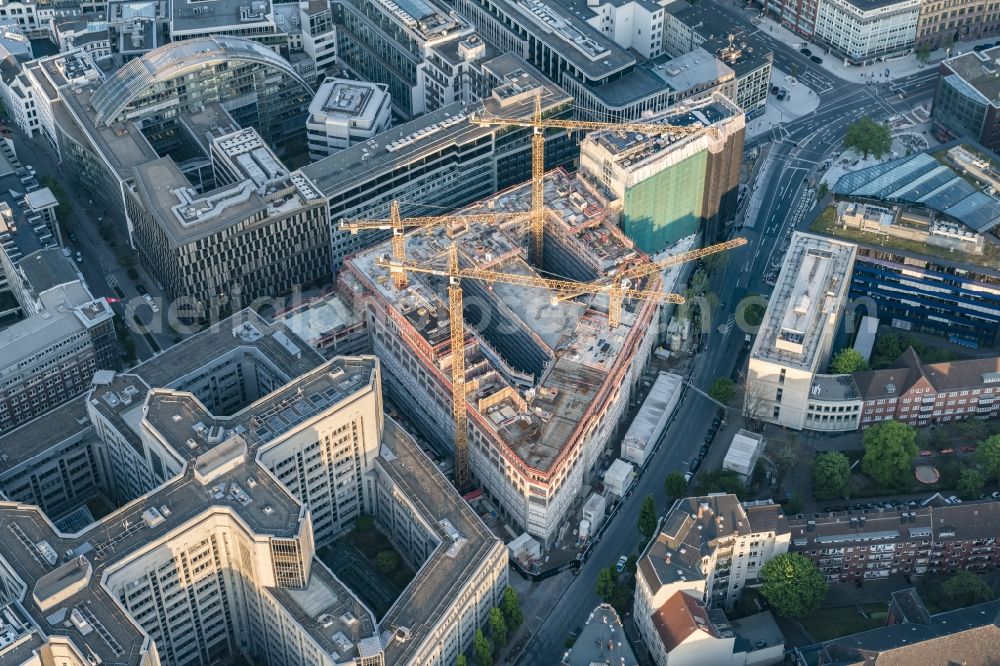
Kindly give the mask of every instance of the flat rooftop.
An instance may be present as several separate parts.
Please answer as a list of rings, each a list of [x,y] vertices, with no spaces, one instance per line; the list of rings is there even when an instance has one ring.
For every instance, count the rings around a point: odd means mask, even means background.
[[[818,356],[820,342],[840,316],[846,301],[851,273],[857,248],[853,244],[835,241],[825,237],[795,232],[792,236],[787,253],[769,302],[750,357],[815,373],[820,360]]]
[[[996,61],[1000,56],[1000,47],[994,47],[980,51],[973,51],[955,56],[944,61],[943,65],[953,72],[950,81],[954,84],[968,96],[996,107],[1000,106],[1000,80],[997,76],[997,68]]]
[[[721,12],[709,4],[692,4],[685,2],[672,2],[666,6],[665,11],[705,38],[699,47],[718,58],[735,72],[736,76],[740,77],[759,68],[772,61],[772,53],[765,42],[755,35],[747,32],[743,24],[739,22],[727,12]],[[730,44],[729,36],[733,38]]]
[[[271,0],[215,0],[208,2],[193,0],[173,0],[170,4],[170,33],[203,33],[217,31],[222,28],[229,28],[242,30],[274,25]]]
[[[373,117],[387,94],[386,86],[381,84],[341,79],[325,79],[309,106],[309,113],[315,115],[320,114],[342,118]]]
[[[403,492],[417,514],[434,533],[440,543],[380,622],[380,630],[383,636],[390,633],[390,641],[385,639],[385,664],[406,664],[420,644],[429,638],[437,640],[430,632],[442,618],[443,609],[453,604],[485,559],[506,557],[506,548],[461,497],[409,435],[391,419],[386,417],[381,450],[375,464],[386,473]],[[403,626],[411,632],[408,640],[400,641],[393,632]]]
[[[455,102],[379,134],[367,141],[349,147],[305,167],[301,170],[326,196],[331,197],[374,179],[380,174],[426,158],[449,146],[470,144],[495,132],[495,128],[479,126],[469,121],[472,112],[482,110],[482,105],[467,108],[462,102]],[[505,81],[493,90],[507,91],[516,86],[516,93],[501,99],[486,98],[493,111],[528,119],[533,114],[534,98],[529,92],[541,87],[543,112],[569,104],[573,98],[512,53],[484,63],[484,67],[500,75]]]
[[[573,647],[562,657],[561,666],[591,666],[595,664],[615,664],[621,666],[637,666],[638,662],[626,637],[619,616],[609,604],[602,604],[591,612],[587,622],[577,637]]]
[[[693,100],[685,100],[649,118],[645,118],[642,122],[684,127],[700,127],[704,129],[690,133],[677,133],[652,136],[636,132],[619,132],[605,131],[588,133],[582,144],[582,150],[586,151],[588,146],[596,146],[602,158],[611,159],[622,172],[630,174],[641,172],[641,178],[646,178],[652,166],[664,168],[732,135],[743,129],[745,124],[743,111],[724,95],[716,92],[706,97]]]
[[[735,71],[712,54],[701,47],[696,47],[689,52],[670,59],[665,56],[659,57],[648,63],[648,67],[673,90],[683,92],[707,83],[733,81],[736,76]]]

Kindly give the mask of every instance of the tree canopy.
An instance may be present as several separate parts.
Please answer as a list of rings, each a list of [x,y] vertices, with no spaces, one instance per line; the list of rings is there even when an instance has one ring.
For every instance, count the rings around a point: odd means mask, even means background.
[[[815,459],[812,466],[813,490],[816,499],[831,499],[843,496],[848,487],[850,476],[850,463],[847,457],[841,453],[833,451],[820,454]]]
[[[907,424],[891,420],[878,423],[868,428],[864,433],[863,439],[865,452],[862,461],[862,470],[879,483],[888,487],[903,489],[911,485],[912,479],[913,462],[918,453],[915,430]]]
[[[1000,435],[994,435],[979,443],[976,452],[977,459],[984,467],[988,474],[1000,477]]]
[[[716,470],[699,476],[691,496],[700,496],[718,492],[731,493],[742,499],[746,496],[746,488],[739,474],[732,470]]]
[[[595,585],[596,592],[604,603],[610,603],[614,595],[616,579],[616,573],[612,567],[607,567],[599,571]]]
[[[844,146],[862,154],[866,160],[870,154],[880,158],[891,151],[891,133],[888,125],[876,122],[866,115],[850,125],[845,134],[843,141]]]
[[[836,354],[831,361],[830,366],[830,372],[833,374],[850,374],[855,372],[869,369],[868,363],[861,353],[852,348],[845,348]]]
[[[687,488],[688,484],[681,472],[677,471],[673,471],[666,476],[664,481],[665,493],[668,500],[681,498],[687,496]]]
[[[473,650],[475,657],[476,666],[492,666],[493,662],[492,647],[481,629],[477,629],[474,637],[473,646]]]
[[[729,378],[720,377],[715,379],[708,391],[708,393],[712,398],[725,405],[729,405],[735,396],[735,383]]]
[[[799,553],[784,553],[773,558],[762,567],[761,572],[762,587],[760,592],[779,615],[798,619],[806,616],[817,609],[825,596],[827,589],[827,583],[823,575],[812,561]]]
[[[991,600],[994,596],[990,586],[975,574],[967,570],[959,570],[945,581],[941,588],[942,594],[958,606],[966,606]]]
[[[489,611],[488,623],[490,628],[490,632],[494,645],[498,649],[507,643],[508,633],[508,629],[506,622],[500,609],[495,607]]]
[[[512,587],[507,586],[504,591],[502,598],[500,607],[507,625],[510,630],[515,630],[523,623],[523,613],[520,607],[519,600],[517,593]]]
[[[961,497],[967,500],[978,499],[982,492],[985,482],[982,474],[978,471],[974,469],[965,469],[960,472],[958,482],[957,480],[956,489]]]
[[[639,513],[637,526],[640,532],[647,540],[651,538],[656,531],[657,519],[655,503],[652,496],[646,496]]]

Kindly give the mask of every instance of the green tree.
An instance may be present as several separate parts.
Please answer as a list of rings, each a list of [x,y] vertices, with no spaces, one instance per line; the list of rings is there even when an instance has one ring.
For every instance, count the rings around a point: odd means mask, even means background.
[[[381,551],[376,555],[375,562],[377,568],[384,574],[388,574],[396,570],[399,565],[399,557],[395,551],[387,549]]]
[[[501,609],[508,627],[512,630],[516,630],[523,622],[523,613],[520,607],[519,600],[517,593],[512,587],[507,586],[504,591],[501,602]]]
[[[687,488],[688,484],[681,472],[673,471],[666,476],[664,484],[666,497],[669,500],[681,498],[687,496]]]
[[[989,585],[976,575],[968,570],[960,570],[951,576],[942,584],[941,589],[942,594],[958,607],[971,605],[992,600],[994,595]]]
[[[616,573],[612,567],[599,570],[595,587],[597,593],[604,603],[609,603],[614,596],[616,580]]]
[[[640,532],[647,540],[651,538],[655,532],[657,523],[656,508],[652,496],[646,496],[639,513],[637,525]]]
[[[729,405],[735,396],[735,384],[731,379],[721,377],[715,379],[708,391],[708,393],[712,398],[725,405]]]
[[[870,154],[880,158],[891,151],[891,133],[888,125],[875,122],[869,117],[865,116],[850,125],[845,134],[843,141],[844,146],[862,154],[866,160]]]
[[[456,666],[467,666],[467,658],[465,654],[459,654],[456,659]]]
[[[1000,435],[993,435],[978,444],[976,452],[977,461],[982,464],[988,474],[994,476],[1000,477]]]
[[[733,494],[742,499],[746,494],[746,488],[739,474],[732,470],[715,470],[699,476],[696,484],[691,495],[700,496],[718,492]]]
[[[821,201],[829,192],[829,187],[825,182],[821,182],[816,192],[816,197],[817,201]]]
[[[744,320],[747,325],[751,327],[757,327],[762,323],[766,310],[764,306],[758,303],[749,304],[744,311]]]
[[[490,610],[488,620],[491,636],[495,647],[498,649],[507,643],[508,633],[508,628],[500,608],[495,607]]]
[[[847,457],[839,452],[827,452],[816,456],[812,466],[813,490],[816,499],[831,499],[843,496],[848,486],[850,478],[850,463]]]
[[[779,615],[798,619],[807,616],[818,608],[827,591],[827,583],[823,575],[815,564],[803,555],[796,553],[784,553],[773,558],[761,568],[761,593]]]
[[[492,666],[493,662],[492,651],[492,647],[481,629],[478,628],[474,636],[473,646],[473,650],[475,657],[476,666]]]
[[[845,348],[836,354],[831,361],[830,366],[830,374],[850,374],[855,372],[869,369],[868,364],[861,353],[852,348]]]
[[[787,475],[795,466],[800,448],[797,439],[797,435],[793,432],[781,438],[775,437],[767,441],[766,448],[767,456],[770,460],[773,481],[775,485],[780,487]]]
[[[932,50],[929,42],[925,42],[916,48],[915,55],[918,61],[923,64],[927,64],[929,60]]]
[[[962,498],[967,500],[976,499],[981,495],[985,482],[982,474],[978,471],[974,469],[965,469],[960,473],[956,488]]]
[[[893,488],[904,489],[908,487],[912,479],[912,464],[918,453],[915,430],[907,424],[891,420],[881,422],[870,427],[865,432],[863,438],[865,452],[862,461],[862,470],[880,484]]]

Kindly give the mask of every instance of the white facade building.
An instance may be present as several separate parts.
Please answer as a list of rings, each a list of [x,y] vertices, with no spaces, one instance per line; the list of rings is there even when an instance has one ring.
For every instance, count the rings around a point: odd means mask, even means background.
[[[846,429],[856,427],[858,415],[849,409],[854,404],[860,410],[860,401],[839,403],[839,411],[828,412],[826,403],[839,397],[847,401],[858,397],[850,385],[826,380],[822,374],[829,360],[833,343],[846,306],[857,245],[795,231],[750,354],[744,410],[755,419],[800,430],[810,426],[824,414]]]
[[[630,0],[626,2],[601,2],[601,0],[592,0],[587,3],[587,10],[594,13],[585,20],[605,36],[623,48],[631,48],[646,58],[658,57],[663,51],[663,30],[664,10],[659,4],[643,0]]]
[[[914,45],[921,2],[917,0],[823,0],[819,3],[815,29],[815,35],[825,42],[847,62],[855,64],[868,64],[878,58],[902,54],[910,51]]]
[[[734,436],[723,462],[723,469],[735,471],[745,480],[749,478],[764,447],[764,438],[760,435],[741,428]]]
[[[354,144],[363,142],[388,129],[391,121],[391,97],[385,84],[362,82],[344,79],[328,79],[323,82],[309,106],[309,114],[306,126],[310,160],[316,161]]]

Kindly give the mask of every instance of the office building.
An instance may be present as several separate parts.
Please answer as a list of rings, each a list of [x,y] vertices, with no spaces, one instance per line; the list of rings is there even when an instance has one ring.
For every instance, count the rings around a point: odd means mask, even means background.
[[[21,443],[16,456],[3,461],[0,520],[16,538],[0,546],[5,616],[16,621],[17,640],[0,645],[4,663],[32,663],[32,652],[69,666],[203,663],[239,655],[261,664],[359,665],[450,663],[467,648],[506,585],[506,551],[399,426],[383,416],[378,362],[372,357],[342,357],[326,362],[287,329],[244,311],[124,374],[102,373],[84,404],[72,403],[3,437]],[[381,620],[315,556],[316,549],[336,538],[362,511],[372,515],[417,574]],[[32,503],[39,487],[32,479],[38,471],[50,479],[55,461],[64,461],[74,451],[76,473],[123,506],[92,522],[82,522],[71,536],[54,528],[53,519]]]
[[[673,83],[662,42],[668,10],[638,2],[593,4],[586,7],[559,0],[542,1],[492,0],[458,0],[457,9],[475,25],[481,36],[504,52],[517,53],[573,96],[579,117],[596,120],[637,119],[647,112],[659,111],[691,94],[692,88],[704,90],[731,83],[726,69],[704,66],[692,71],[705,76],[697,85],[686,76]]]
[[[850,386],[833,376],[823,375],[844,313],[857,247],[852,244],[810,234],[794,232],[784,261],[750,354],[744,410],[756,420],[773,423],[798,430],[815,425],[833,429],[856,429],[859,404]]]
[[[135,167],[133,183],[125,190],[127,213],[133,227],[133,239],[143,263],[172,299],[185,298],[197,306],[200,317],[209,314],[204,308],[235,308],[259,298],[274,298],[330,277],[329,221],[327,203],[315,185],[299,171],[289,172],[253,129],[243,129],[211,139],[211,150],[217,186],[202,193],[195,189],[172,157],[163,157]]]
[[[925,45],[932,49],[947,47],[956,38],[961,41],[970,41],[997,35],[1000,31],[1000,8],[993,3],[985,0],[960,0],[956,2],[928,1],[921,3],[917,28],[916,43],[918,47]]]
[[[310,161],[316,161],[352,145],[366,141],[387,130],[391,121],[391,100],[385,84],[359,82],[343,79],[325,79],[309,106],[309,114],[306,126]]]
[[[609,329],[606,298],[588,295],[584,301],[555,302],[546,290],[468,280],[462,282],[468,320],[466,349],[453,351],[450,344],[447,298],[435,277],[413,274],[408,288],[400,293],[376,260],[389,251],[386,243],[349,257],[341,274],[340,291],[364,312],[374,353],[382,359],[388,392],[419,428],[423,437],[439,451],[451,455],[454,440],[449,355],[466,354],[469,424],[469,460],[472,479],[496,503],[503,519],[517,532],[526,531],[548,548],[605,450],[612,440],[657,337],[657,302],[643,301],[628,302],[620,327]],[[608,218],[604,204],[586,185],[559,170],[545,174],[544,193],[549,212],[546,218],[544,272],[591,281],[644,257]],[[538,274],[526,261],[525,220],[463,225],[456,229],[420,228],[405,234],[408,257],[419,263],[441,263],[452,241],[457,243],[461,264],[507,273]],[[460,212],[528,211],[530,184],[505,191]],[[658,288],[662,279],[650,277],[646,288]]]
[[[769,94],[773,55],[765,42],[755,35],[732,31],[732,26],[722,18],[716,8],[709,4],[678,2],[667,3],[664,23],[663,42],[664,53],[675,59],[699,50],[710,54],[733,73],[733,77],[720,78],[720,91],[728,97],[751,118],[763,113]],[[673,61],[665,63],[669,68]],[[696,87],[689,95],[697,92]]]
[[[272,0],[218,0],[207,4],[196,0],[172,0],[167,4],[169,8],[169,36],[171,43],[200,38],[223,37],[235,37],[253,40],[277,51],[287,49],[288,34],[281,31],[276,24]]]
[[[854,302],[865,305],[881,322],[901,330],[932,334],[969,347],[992,347],[997,344],[1000,319],[1000,265],[995,258],[999,251],[990,232],[1000,221],[1000,204],[983,190],[994,182],[991,172],[997,163],[980,147],[956,143],[939,151],[940,160],[926,152],[888,162],[877,169],[864,169],[844,175],[832,188],[839,202],[834,223],[825,224],[821,233],[859,245],[849,293]]]
[[[702,125],[705,129],[692,134],[655,136],[609,131],[589,133],[581,143],[580,170],[606,191],[606,196],[621,208],[621,228],[641,249],[650,254],[657,254],[687,236],[698,234],[709,241],[720,237],[723,221],[735,212],[743,148],[745,120],[742,109],[720,94],[714,93],[701,99],[685,101],[643,121],[680,126]]]
[[[531,170],[530,128],[483,127],[469,121],[472,113],[485,109],[499,115],[531,118],[535,96],[541,94],[544,117],[572,117],[572,98],[515,55],[507,54],[483,63],[493,91],[482,105],[468,106],[458,102],[382,133],[364,144],[359,144],[303,168],[301,172],[314,182],[329,202],[334,266],[339,266],[345,257],[388,237],[375,232],[353,235],[338,228],[340,219],[388,218],[391,202],[398,198],[403,216],[446,213],[522,181]],[[563,130],[553,130],[545,133],[546,168],[572,164],[578,153],[577,142]]]
[[[984,358],[928,364],[923,363],[913,349],[909,348],[890,368],[859,372],[853,374],[863,401],[863,409],[860,422],[862,428],[884,420],[896,420],[915,426],[923,426],[974,417],[980,419],[995,418],[1000,408],[1000,391],[995,385],[1000,379],[1000,358]]]
[[[467,64],[480,60],[486,55],[485,45],[475,34],[475,29],[461,16],[435,0],[405,0],[401,2],[367,2],[363,0],[343,0],[332,5],[336,24],[339,62],[363,81],[375,81],[387,84],[394,110],[403,117],[409,119],[441,108],[456,101],[473,102],[468,77],[463,76]]]
[[[633,615],[640,635],[647,647],[662,643],[657,626],[660,611],[679,593],[692,597],[710,608],[729,609],[740,599],[745,586],[758,583],[760,568],[774,556],[787,552],[789,544],[789,528],[781,507],[768,501],[743,504],[733,495],[719,493],[704,497],[692,497],[675,501],[660,522],[658,535],[648,543],[638,560]],[[659,650],[651,646],[654,655]]]
[[[352,355],[370,352],[367,331],[363,319],[333,290],[316,297],[306,298],[275,315],[280,321],[300,338],[328,358],[338,355]]]
[[[330,3],[319,0],[299,1],[299,16],[301,49],[312,61],[318,76],[322,75],[329,76],[336,65],[336,32]]]
[[[969,666],[989,666],[994,659],[1000,639],[1000,627],[997,619],[1000,612],[1000,602],[994,601],[931,614],[914,587],[891,592],[888,608],[889,617],[886,625],[814,645],[796,648],[793,657],[796,666],[818,666],[831,663],[849,664],[853,666],[868,664],[959,663]]]
[[[106,7],[108,24],[113,42],[113,50],[122,62],[138,57],[163,45],[169,40],[169,23],[167,17],[170,10],[166,2],[138,2],[134,0],[108,0]]]
[[[119,354],[111,307],[105,298],[94,298],[69,260],[56,248],[47,248],[28,254],[13,262],[7,252],[0,252],[9,287],[17,299],[25,318],[0,331],[0,432],[5,432],[84,392],[96,370],[116,370],[119,366]]]
[[[811,37],[815,30],[820,0],[763,0],[759,3],[769,16],[797,34],[807,37]]]
[[[907,53],[913,49],[922,0],[820,0],[813,37],[830,47],[835,55],[854,65],[867,65],[884,58]]]
[[[931,113],[939,133],[955,137],[968,137],[992,151],[1000,150],[1000,80],[996,76],[996,59],[1000,58],[1000,46],[980,51],[973,51],[955,56],[941,62],[938,68],[938,81]]]

